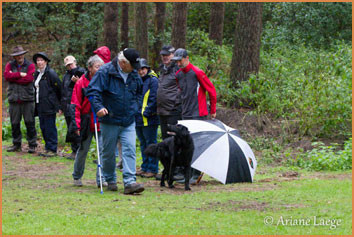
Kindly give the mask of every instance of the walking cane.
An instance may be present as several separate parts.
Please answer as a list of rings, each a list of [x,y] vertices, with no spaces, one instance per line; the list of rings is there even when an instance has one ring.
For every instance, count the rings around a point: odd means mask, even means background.
[[[102,177],[102,168],[100,158],[99,146],[98,135],[97,126],[96,115],[94,111],[92,105],[91,107],[93,114],[94,119],[95,133],[96,145],[98,157],[98,160],[97,165],[99,170],[100,184],[100,193],[103,194],[103,189],[102,184],[103,186]],[[92,96],[91,98],[90,96],[90,104],[91,102]]]

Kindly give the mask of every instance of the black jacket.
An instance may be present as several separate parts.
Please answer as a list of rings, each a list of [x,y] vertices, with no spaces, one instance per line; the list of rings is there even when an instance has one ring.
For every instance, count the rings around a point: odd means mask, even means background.
[[[36,115],[48,115],[57,113],[60,108],[61,92],[61,82],[56,72],[47,65],[44,73],[39,83],[39,104],[36,103]],[[39,71],[36,71],[34,75],[34,83],[39,75]],[[35,87],[35,96],[37,91]]]
[[[61,93],[62,91],[61,98],[61,109],[63,110],[64,116],[70,116],[70,107],[73,90],[75,83],[72,81],[71,80],[72,76],[75,75],[79,77],[80,79],[81,75],[85,73],[85,69],[80,67],[78,67],[76,68],[71,70],[67,70],[67,71],[64,76],[62,82]]]
[[[165,69],[163,64],[160,68],[160,73],[157,94],[157,115],[177,115],[181,114],[181,106],[180,95],[176,79],[176,73],[179,69],[177,65],[173,62]]]

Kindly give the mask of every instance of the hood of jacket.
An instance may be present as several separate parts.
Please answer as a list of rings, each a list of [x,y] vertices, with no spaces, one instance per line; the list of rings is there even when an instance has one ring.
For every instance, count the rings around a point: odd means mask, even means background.
[[[104,62],[105,63],[107,63],[111,61],[111,53],[108,47],[107,46],[104,46],[100,47],[93,52],[98,55]]]

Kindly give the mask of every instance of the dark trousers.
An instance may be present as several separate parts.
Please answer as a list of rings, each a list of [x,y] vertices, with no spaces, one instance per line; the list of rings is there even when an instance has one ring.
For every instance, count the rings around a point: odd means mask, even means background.
[[[177,124],[178,120],[181,120],[181,115],[159,115],[162,139],[164,139],[170,136],[170,135],[167,134],[167,124],[169,124],[173,125]]]
[[[79,148],[80,144],[78,143],[76,143],[72,142],[71,145],[72,152],[76,153]],[[71,123],[72,123],[72,117],[70,116],[65,116],[66,123],[67,125],[67,130],[68,128],[67,133],[70,131],[68,131]]]
[[[10,117],[12,130],[13,144],[17,146],[21,146],[22,136],[20,124],[23,116],[25,124],[27,131],[27,140],[29,144],[29,146],[34,147],[38,146],[37,145],[37,136],[36,132],[34,114],[35,106],[34,102],[24,102],[20,103],[10,103],[9,108]]]
[[[155,157],[151,157],[147,156],[143,153],[146,147],[151,144],[156,144],[157,142],[157,135],[158,125],[151,125],[147,126],[141,127],[136,127],[136,133],[140,142],[141,153],[143,161],[141,168],[144,172],[154,173],[158,173],[158,159]]]
[[[58,139],[57,135],[56,120],[56,114],[53,114],[49,115],[43,115],[39,116],[40,123],[40,127],[45,141],[45,149],[51,151],[56,152],[57,150]]]

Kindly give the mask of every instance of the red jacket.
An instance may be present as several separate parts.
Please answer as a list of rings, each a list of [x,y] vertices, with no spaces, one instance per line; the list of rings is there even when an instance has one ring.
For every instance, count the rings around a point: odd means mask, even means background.
[[[20,65],[15,72],[11,67],[11,63],[7,63],[5,67],[4,76],[6,81],[18,83],[16,84],[27,84],[33,82],[34,78],[33,75],[35,71],[35,65],[32,63],[31,62],[26,71],[27,75],[25,77],[21,77],[20,74],[20,72],[22,72],[21,67]]]
[[[190,119],[194,118],[208,115],[208,112],[206,96],[206,92],[208,92],[210,101],[210,113],[212,114],[216,113],[216,109],[217,95],[214,85],[212,83],[203,71],[190,63],[184,68],[180,69],[176,72],[176,76],[177,82],[181,91],[182,113],[182,117],[185,119]]]
[[[111,61],[111,53],[108,47],[107,46],[104,46],[100,47],[94,51],[94,54],[96,54],[105,62],[103,63],[107,63]]]
[[[91,116],[90,129],[93,133],[94,131],[94,121],[93,114],[92,112],[90,103],[88,99],[84,94],[85,94],[85,90],[88,86],[91,79],[88,72],[87,73],[82,75],[80,79],[75,83],[71,100],[71,103],[74,107],[74,111],[75,119],[73,122],[76,129],[77,130],[82,130],[81,125],[81,115],[86,114],[90,114]],[[97,126],[99,132],[99,124],[97,120]]]

